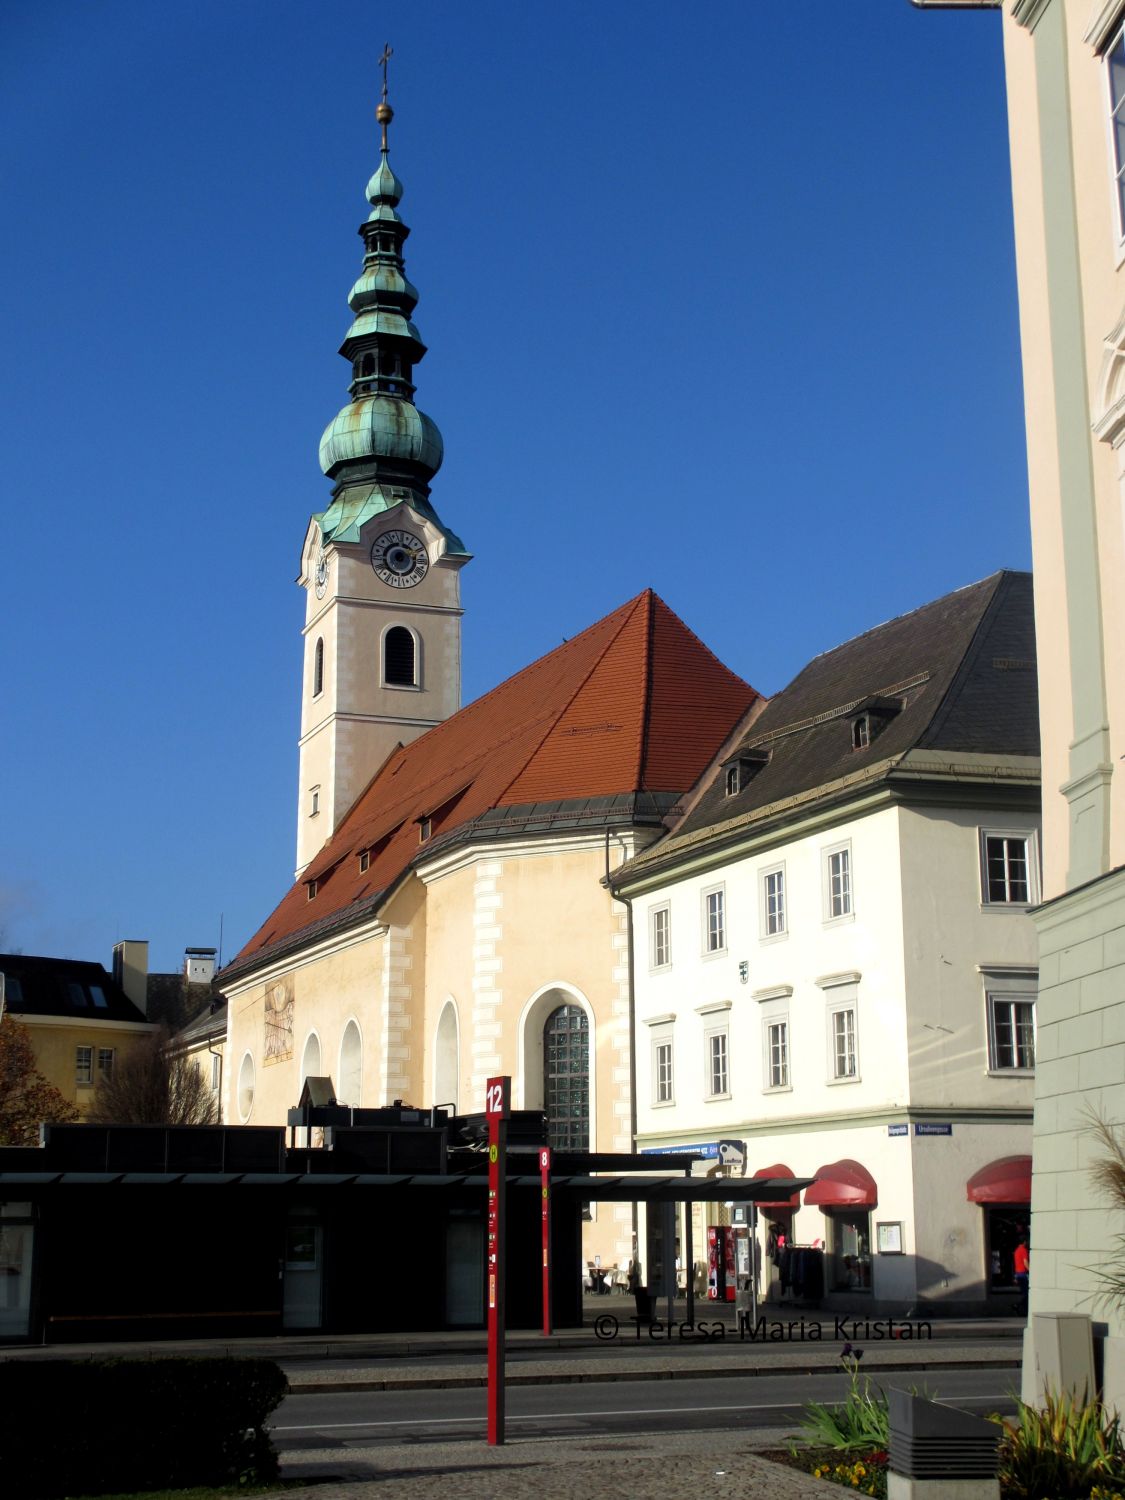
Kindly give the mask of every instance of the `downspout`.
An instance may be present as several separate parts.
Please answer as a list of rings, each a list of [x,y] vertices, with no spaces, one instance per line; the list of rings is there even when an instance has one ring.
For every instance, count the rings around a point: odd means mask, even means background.
[[[610,831],[607,827],[605,850],[605,882],[612,899],[626,907],[627,919],[628,1017],[629,1037],[630,1127],[631,1151],[635,1154],[637,1147],[636,1036],[634,962],[633,899],[618,894],[613,888],[610,877]],[[637,1203],[632,1203],[632,1224],[633,1262],[639,1258],[638,1219]]]

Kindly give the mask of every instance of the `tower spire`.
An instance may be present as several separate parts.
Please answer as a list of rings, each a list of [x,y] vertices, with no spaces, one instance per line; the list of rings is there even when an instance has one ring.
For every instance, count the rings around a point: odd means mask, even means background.
[[[382,155],[386,157],[388,150],[388,142],[387,129],[393,118],[394,112],[388,102],[388,92],[387,69],[393,50],[388,41],[385,45],[379,61],[383,71],[383,77],[381,101],[376,110],[376,120],[380,124],[382,133],[381,150]]]
[[[374,114],[381,129],[380,161],[366,188],[372,211],[359,231],[364,243],[364,266],[347,299],[355,317],[339,352],[352,365],[351,400],[325,429],[320,445],[321,468],[335,483],[333,503],[320,521],[326,541],[332,539],[343,506],[351,529],[361,522],[357,511],[372,514],[403,502],[428,507],[429,483],[442,463],[443,445],[437,425],[414,405],[414,369],[427,351],[411,318],[419,296],[405,275],[403,245],[410,231],[397,212],[404,189],[389,165],[387,132],[394,113],[388,101],[387,66],[393,50],[388,43],[378,61],[383,71],[382,96]]]

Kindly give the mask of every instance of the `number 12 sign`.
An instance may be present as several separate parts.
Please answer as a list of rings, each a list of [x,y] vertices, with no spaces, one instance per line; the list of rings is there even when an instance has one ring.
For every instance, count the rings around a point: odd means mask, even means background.
[[[487,1261],[488,1371],[487,1410],[487,1440],[490,1445],[503,1444],[505,1424],[505,1332],[506,1166],[507,1123],[510,1113],[511,1078],[506,1076],[487,1079],[485,1100],[488,1129],[488,1157],[489,1163]]]
[[[508,1076],[488,1079],[486,1090],[486,1107],[485,1112],[490,1122],[494,1119],[507,1120],[510,1116],[510,1101],[511,1079]]]

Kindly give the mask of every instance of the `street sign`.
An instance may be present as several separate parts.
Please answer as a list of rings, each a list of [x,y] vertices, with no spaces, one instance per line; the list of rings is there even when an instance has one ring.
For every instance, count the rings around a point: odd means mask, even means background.
[[[486,1116],[488,1127],[488,1153],[487,1306],[488,1328],[487,1440],[489,1445],[504,1444],[505,1406],[505,1261],[506,1239],[506,1145],[510,1104],[511,1078],[504,1076],[488,1079],[486,1087]]]
[[[552,1333],[551,1272],[551,1209],[550,1186],[551,1148],[541,1148],[539,1154],[541,1177],[542,1262],[542,1298],[543,1333],[546,1337]]]

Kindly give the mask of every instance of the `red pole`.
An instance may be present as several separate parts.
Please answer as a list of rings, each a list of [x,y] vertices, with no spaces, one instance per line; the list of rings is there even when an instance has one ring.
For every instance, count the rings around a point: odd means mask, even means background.
[[[489,1162],[487,1272],[488,1349],[487,1422],[487,1441],[489,1445],[503,1445],[505,1438],[505,1261],[506,1239],[506,1148],[507,1128],[510,1111],[510,1076],[489,1078],[486,1088],[486,1115],[488,1124]]]
[[[542,1331],[545,1336],[552,1334],[551,1263],[550,1243],[551,1227],[550,1171],[551,1167],[551,1148],[541,1148],[539,1155],[541,1172],[542,1226],[542,1304],[543,1326]]]

